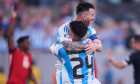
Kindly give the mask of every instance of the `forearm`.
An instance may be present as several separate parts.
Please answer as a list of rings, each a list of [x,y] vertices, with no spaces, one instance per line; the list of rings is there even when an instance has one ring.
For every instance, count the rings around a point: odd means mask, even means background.
[[[124,68],[125,66],[126,65],[121,62],[118,62],[112,59],[110,59],[108,60],[112,63],[111,64],[120,69]]]
[[[8,28],[7,35],[8,47],[9,49],[13,49],[14,47],[14,42],[13,38],[14,28],[15,18],[11,18],[10,23]]]
[[[78,43],[70,41],[63,41],[62,44],[67,51],[78,52],[84,51],[85,49],[85,45],[86,47],[87,43]]]
[[[14,32],[14,28],[15,18],[11,18],[10,22],[7,33],[7,38],[11,38],[12,37]]]

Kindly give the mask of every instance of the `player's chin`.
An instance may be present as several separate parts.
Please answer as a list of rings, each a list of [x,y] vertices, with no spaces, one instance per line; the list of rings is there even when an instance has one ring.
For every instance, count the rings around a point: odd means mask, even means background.
[[[32,47],[28,47],[27,50],[29,51],[31,48]]]

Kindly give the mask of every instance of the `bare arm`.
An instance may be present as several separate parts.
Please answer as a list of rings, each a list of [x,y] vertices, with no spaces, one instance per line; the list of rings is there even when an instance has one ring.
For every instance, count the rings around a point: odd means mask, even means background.
[[[14,25],[15,21],[16,13],[14,10],[14,7],[12,7],[11,10],[12,18],[11,18],[9,27],[7,33],[8,47],[9,49],[13,49],[15,47],[14,44],[13,36],[14,30]]]
[[[67,51],[78,52],[84,51],[85,49],[85,45],[86,47],[87,43],[78,43],[70,41],[63,41],[62,43],[64,47]]]
[[[102,44],[100,40],[99,39],[95,39],[93,42],[97,45],[97,49],[96,50],[97,52],[101,52],[102,50]]]
[[[118,62],[113,59],[112,60],[112,55],[111,50],[108,50],[107,53],[107,57],[111,64],[115,66],[116,67],[121,69],[126,67],[126,65],[122,62]]]
[[[109,60],[111,63],[112,64],[116,67],[120,69],[125,68],[126,65],[122,62],[118,62],[112,59]]]

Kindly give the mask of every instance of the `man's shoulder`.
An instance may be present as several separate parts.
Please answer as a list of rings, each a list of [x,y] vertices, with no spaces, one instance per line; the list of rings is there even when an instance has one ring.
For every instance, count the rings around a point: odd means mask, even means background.
[[[97,34],[96,33],[95,27],[94,29],[90,24],[88,27],[88,32],[93,34]]]
[[[69,25],[72,20],[70,20],[60,26],[59,29],[64,29],[64,27],[69,27]]]
[[[129,56],[132,57],[139,56],[140,55],[140,51],[136,51],[132,52],[133,53]]]

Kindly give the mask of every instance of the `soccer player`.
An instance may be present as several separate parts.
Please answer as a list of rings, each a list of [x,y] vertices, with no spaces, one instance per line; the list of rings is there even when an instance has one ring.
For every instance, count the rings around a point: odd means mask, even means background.
[[[15,47],[13,39],[14,27],[15,19],[17,15],[16,11],[14,11],[14,6],[12,6],[11,11],[12,17],[10,21],[10,23],[7,34],[8,45],[9,51],[9,72],[7,84],[26,84],[26,79],[27,81],[28,77],[32,79],[33,80],[35,84],[37,84],[37,80],[36,82],[34,75],[32,74],[31,65],[32,61],[32,57],[30,53],[29,54],[30,46],[29,38],[28,36],[20,37],[17,42],[18,44],[18,48]]]
[[[107,57],[111,64],[112,64],[116,67],[121,69],[126,67],[127,66],[131,64],[133,64],[134,68],[134,74],[135,84],[140,84],[140,35],[138,35],[134,36],[131,40],[131,46],[134,51],[129,57],[120,62],[118,62],[113,59],[112,60],[112,55],[111,50],[108,50],[107,55]]]
[[[50,51],[56,55],[57,55],[62,58],[62,64],[63,62],[62,69],[62,84],[82,84],[80,83],[85,84],[100,84],[98,80],[95,78],[94,71],[94,53],[90,54],[88,54],[84,51],[79,53],[76,51],[71,51],[73,52],[67,51],[66,51],[64,47],[63,48],[62,44],[55,44],[57,45],[53,45],[50,49]],[[84,37],[86,34],[88,29],[86,25],[81,21],[72,21],[70,24],[70,28],[68,30],[70,37],[72,40],[73,41],[81,44],[82,43],[87,43],[85,42],[90,40],[88,39],[84,39]]]
[[[76,13],[77,17],[76,15],[75,19],[71,20],[66,23],[65,23],[58,29],[57,36],[57,44],[61,44],[60,43],[64,46],[67,51],[78,51],[76,52],[84,51],[84,50],[88,53],[90,54],[95,51],[97,51],[101,52],[102,50],[102,46],[101,42],[98,38],[95,30],[92,26],[89,25],[91,21],[95,19],[94,13],[95,11],[95,9],[93,5],[89,3],[85,2],[82,2],[78,4],[76,8]],[[70,37],[68,33],[69,25],[71,21],[81,21],[85,23],[88,27],[88,30],[86,36],[83,38],[91,38],[89,39],[94,40],[94,43],[90,41],[90,42],[80,44],[76,42],[71,41]],[[62,71],[61,67],[62,63],[61,62],[61,58],[57,58],[57,62],[56,66],[57,70],[56,74],[57,84],[61,83],[62,78],[61,77],[62,74],[61,69]]]

